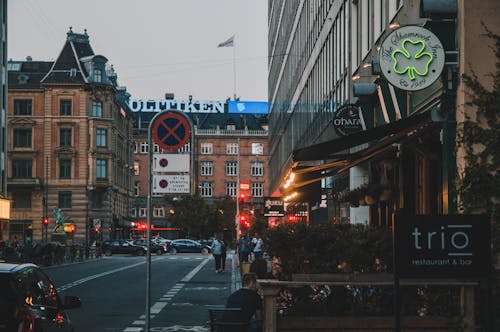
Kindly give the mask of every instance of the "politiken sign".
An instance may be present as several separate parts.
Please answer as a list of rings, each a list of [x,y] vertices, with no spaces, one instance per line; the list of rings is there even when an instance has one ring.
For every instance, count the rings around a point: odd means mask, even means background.
[[[490,263],[490,225],[487,217],[480,215],[396,215],[394,222],[394,236],[395,272],[401,278],[468,278],[483,277],[488,274]]]

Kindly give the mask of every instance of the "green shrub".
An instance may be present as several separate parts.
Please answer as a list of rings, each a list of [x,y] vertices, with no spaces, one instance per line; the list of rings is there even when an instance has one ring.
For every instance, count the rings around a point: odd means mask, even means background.
[[[387,271],[392,268],[392,243],[390,229],[361,225],[335,224],[325,224],[309,225],[302,223],[296,224],[284,224],[267,230],[265,242],[268,254],[281,259],[281,279],[289,279],[292,273],[324,273],[347,272],[366,272]]]

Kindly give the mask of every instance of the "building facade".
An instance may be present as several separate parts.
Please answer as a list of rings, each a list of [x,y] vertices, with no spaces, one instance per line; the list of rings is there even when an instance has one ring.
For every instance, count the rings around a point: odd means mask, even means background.
[[[8,77],[7,72],[7,0],[2,0],[0,3],[0,73],[1,80],[0,87],[0,239],[2,238],[5,229],[10,218],[10,200],[7,200],[7,165],[6,161],[7,155],[6,147],[7,135],[7,90],[7,81]]]
[[[486,37],[475,38],[481,28],[480,19],[493,33],[498,33],[500,23],[493,17],[499,6],[492,1],[483,2],[472,11],[466,1],[373,1],[327,0],[321,1],[269,1],[269,37],[270,167],[271,190],[274,196],[287,196],[293,191],[297,192],[293,201],[289,203],[289,213],[306,206],[307,220],[322,222],[346,222],[389,225],[395,212],[401,209],[413,214],[448,214],[456,212],[456,199],[453,185],[456,173],[455,143],[456,125],[462,116],[456,112],[465,102],[459,74],[467,71],[469,62],[485,77],[494,59],[494,54],[478,53],[481,48],[492,44]],[[405,27],[423,28],[437,36],[444,54],[442,70],[428,87],[411,89],[389,83],[381,67],[384,40],[396,30]],[[349,133],[337,123],[345,120],[346,111],[359,126]],[[293,172],[293,185],[287,185]]]
[[[118,85],[116,74],[104,56],[94,54],[87,34],[74,33],[70,28],[65,44],[54,62],[34,61],[28,56],[25,61],[9,61],[8,138],[8,194],[13,203],[11,219],[4,238],[22,238],[26,241],[72,240],[81,243],[92,243],[95,239],[111,237],[116,224],[128,215],[132,193],[133,160],[131,135],[133,119],[127,103],[128,95],[125,88]]]
[[[174,153],[187,154],[193,156],[193,175],[191,179],[192,192],[199,195],[209,203],[227,196],[236,199],[241,183],[248,184],[248,203],[257,209],[263,205],[264,197],[268,196],[268,178],[267,165],[269,157],[268,148],[267,116],[262,116],[254,114],[233,114],[227,113],[227,104],[216,102],[222,106],[217,111],[185,111],[186,116],[191,120],[194,142],[189,141],[186,145],[177,151],[170,152],[162,150],[158,145],[154,144],[153,159],[164,154]],[[135,153],[134,158],[134,198],[131,209],[131,221],[142,223],[147,220],[147,172],[148,144],[147,129],[156,112],[137,110],[134,114],[136,120],[134,130]],[[179,229],[172,229],[169,221],[170,207],[165,199],[165,195],[175,196],[176,194],[155,193],[153,188],[152,197],[152,216],[153,230],[167,237],[176,237]],[[172,101],[172,105],[180,105],[184,102]],[[200,102],[207,105],[213,102]]]

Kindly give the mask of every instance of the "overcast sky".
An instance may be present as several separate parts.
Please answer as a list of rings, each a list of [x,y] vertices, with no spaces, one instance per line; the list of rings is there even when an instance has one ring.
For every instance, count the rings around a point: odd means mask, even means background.
[[[104,55],[117,71],[119,85],[126,86],[133,99],[163,99],[166,92],[175,93],[175,99],[186,99],[190,95],[199,100],[224,100],[228,97],[232,97],[235,90],[233,64],[235,58],[236,93],[241,100],[267,101],[267,0],[8,0],[8,59],[23,60],[29,55],[35,60],[55,60],[63,47],[69,27],[73,26],[73,32],[82,33],[87,29],[94,53]],[[235,57],[232,47],[217,48],[218,44],[228,39],[235,34]]]

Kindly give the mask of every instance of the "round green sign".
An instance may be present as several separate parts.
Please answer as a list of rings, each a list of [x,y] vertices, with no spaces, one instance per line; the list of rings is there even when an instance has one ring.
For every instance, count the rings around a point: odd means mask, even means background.
[[[392,85],[403,90],[414,91],[423,89],[429,86],[439,78],[443,69],[445,60],[445,56],[443,47],[439,39],[430,31],[424,28],[417,26],[405,26],[391,32],[383,41],[379,53],[379,60],[382,74]]]

